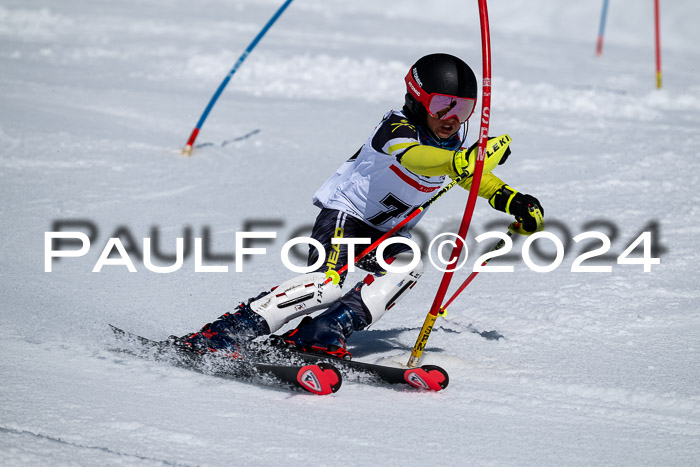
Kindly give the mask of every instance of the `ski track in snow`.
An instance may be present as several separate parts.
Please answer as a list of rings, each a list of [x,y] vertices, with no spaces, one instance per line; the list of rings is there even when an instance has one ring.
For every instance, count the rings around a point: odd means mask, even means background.
[[[554,0],[490,2],[493,66],[491,134],[510,134],[514,155],[495,172],[515,188],[538,197],[546,209],[547,227],[566,244],[565,258],[555,272],[535,273],[523,264],[520,238],[502,264],[514,265],[514,274],[480,274],[436,324],[422,363],[443,366],[450,374],[450,387],[438,394],[346,382],[336,395],[320,397],[199,374],[113,352],[108,322],[155,339],[193,331],[241,301],[291,276],[278,262],[283,241],[309,227],[318,212],[309,201],[315,188],[362,143],[386,111],[403,103],[403,78],[410,64],[423,54],[442,50],[461,56],[482,73],[476,4],[448,1],[425,8],[425,1],[405,0],[398,9],[380,2],[296,0],[236,73],[204,125],[194,157],[184,158],[178,152],[215,88],[281,1],[192,2],[156,0],[141,2],[6,0],[0,7],[0,179],[2,238],[0,245],[0,451],[3,465],[322,465],[695,465],[700,455],[700,369],[697,358],[700,335],[700,289],[697,284],[699,199],[694,189],[700,182],[700,84],[697,79],[700,4],[690,1],[662,2],[663,90],[654,89],[652,10],[631,0],[611,1],[603,57],[594,57],[600,2],[565,5]],[[352,336],[350,343],[355,359],[404,365],[441,278],[430,266],[408,298],[370,329]],[[142,251],[142,238],[157,236],[161,253],[173,256],[176,237],[207,236],[212,265],[228,265],[229,273],[196,273],[192,253],[173,274],[148,273],[138,253],[133,258],[137,274],[112,265],[92,274],[104,244],[116,231],[131,238],[130,251]],[[44,273],[44,233],[68,219],[94,232],[90,253],[81,258],[54,259],[51,273]],[[234,272],[235,233],[255,221],[269,221],[278,235],[266,254],[246,260],[243,273]],[[419,227],[426,238],[458,229],[465,193],[454,189],[432,207]],[[583,265],[612,265],[611,273],[571,273],[574,258],[601,243],[576,244],[572,237],[589,230],[603,231],[613,241],[606,257]],[[617,265],[616,258],[645,229],[652,230],[661,263],[645,274],[640,265]],[[472,241],[478,233],[505,229],[510,220],[481,201],[471,224],[469,266],[484,248]],[[493,330],[505,337],[490,341],[474,332]],[[474,140],[479,122],[474,118],[468,135]]]
[[[45,456],[55,456],[56,450],[60,453],[58,458],[53,458],[52,462],[64,463],[87,462],[114,462],[116,456],[116,460],[122,460],[132,465],[152,465],[156,464],[167,465],[186,465],[121,452],[117,452],[105,447],[83,445],[78,443],[67,441],[58,437],[24,430],[4,428],[0,427],[0,432],[7,434],[10,447],[7,448],[7,452],[4,456],[4,462],[41,463],[45,461]],[[28,438],[32,448],[29,452],[23,452],[15,446],[23,443],[22,438]],[[91,459],[89,452],[97,451],[98,455]],[[52,448],[55,443],[59,445],[58,449]],[[65,445],[69,449],[61,449],[61,445]],[[102,455],[104,452],[110,456]]]

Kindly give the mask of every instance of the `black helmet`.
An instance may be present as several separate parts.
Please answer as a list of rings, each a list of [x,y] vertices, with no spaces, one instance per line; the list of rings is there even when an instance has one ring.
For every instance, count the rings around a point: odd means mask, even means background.
[[[404,108],[413,119],[417,119],[417,123],[427,126],[426,117],[428,113],[435,118],[444,118],[457,117],[463,123],[470,117],[475,107],[477,96],[477,80],[471,68],[462,60],[449,54],[437,53],[422,57],[412,66],[405,78],[407,89]],[[436,98],[435,94],[440,96]]]

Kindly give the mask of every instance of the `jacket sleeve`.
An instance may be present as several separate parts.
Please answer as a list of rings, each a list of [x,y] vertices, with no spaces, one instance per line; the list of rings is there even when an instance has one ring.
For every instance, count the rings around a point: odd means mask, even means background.
[[[446,175],[453,178],[457,176],[456,172],[453,165],[454,151],[442,149],[425,145],[421,145],[416,143],[409,147],[397,158],[402,165],[412,172],[424,176],[439,176]]]
[[[399,159],[400,163],[409,170],[419,175],[430,176],[446,175],[452,178],[457,176],[453,166],[454,151],[446,150],[424,145],[414,144],[404,151]],[[499,178],[491,173],[484,173],[479,188],[479,196],[488,199],[492,197],[498,189],[506,184]],[[458,184],[469,191],[473,178],[469,177]]]
[[[507,184],[492,173],[488,173],[483,175],[480,183],[478,195],[483,198],[489,199],[503,186]],[[470,190],[473,179],[471,177],[459,183],[459,185],[468,190]]]

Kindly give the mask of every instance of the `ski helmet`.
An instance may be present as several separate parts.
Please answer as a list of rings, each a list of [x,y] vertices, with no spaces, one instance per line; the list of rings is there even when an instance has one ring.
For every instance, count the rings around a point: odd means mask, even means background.
[[[440,53],[423,56],[411,68],[405,78],[407,89],[404,108],[423,125],[427,125],[427,115],[440,119],[455,117],[463,124],[472,114],[476,104],[477,94],[477,81],[473,71],[464,61],[452,55]]]

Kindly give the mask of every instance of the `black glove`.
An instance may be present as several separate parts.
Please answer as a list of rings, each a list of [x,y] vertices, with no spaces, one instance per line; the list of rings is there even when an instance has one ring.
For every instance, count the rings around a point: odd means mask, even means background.
[[[533,195],[519,193],[507,185],[503,185],[489,200],[489,204],[497,210],[513,215],[517,221],[521,223],[525,231],[532,233],[543,230],[544,226],[543,218],[544,214],[544,210],[539,201]]]

